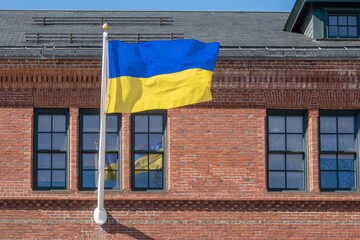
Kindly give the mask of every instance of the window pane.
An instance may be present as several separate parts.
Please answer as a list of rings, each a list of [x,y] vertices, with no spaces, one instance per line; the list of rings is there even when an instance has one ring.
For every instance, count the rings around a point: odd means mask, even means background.
[[[303,187],[303,172],[287,172],[287,188],[291,188],[302,189]]]
[[[346,116],[340,117],[339,115],[338,120],[338,132],[341,133],[353,133],[355,132],[354,123],[354,117],[350,116]]]
[[[357,37],[358,35],[357,31],[357,27],[349,27],[348,30],[348,36],[351,37]]]
[[[117,164],[118,160],[117,153],[106,153],[105,158],[105,170],[117,170]]]
[[[107,115],[106,118],[106,131],[109,132],[117,132],[118,130],[118,126],[117,128],[118,123],[118,119],[116,115]]]
[[[269,170],[285,170],[285,155],[283,154],[269,154],[268,157],[268,164]]]
[[[347,16],[338,16],[338,17],[339,24],[337,25],[347,25]]]
[[[104,183],[104,187],[107,188],[115,188],[117,187],[116,172],[117,171],[113,171],[110,173],[108,174],[114,175],[114,180],[109,180],[105,179]],[[105,173],[106,175],[106,172]]]
[[[338,27],[329,27],[329,37],[338,37]]]
[[[339,36],[342,37],[347,37],[348,36],[347,31],[347,27],[339,27]]]
[[[37,166],[39,169],[43,168],[47,168],[47,169],[51,168],[51,154],[47,153],[38,153],[37,159],[38,161],[38,166]]]
[[[285,188],[285,172],[269,172],[269,188],[278,188],[282,189]]]
[[[56,132],[65,132],[66,130],[66,117],[63,115],[53,115],[53,131]]]
[[[348,16],[348,25],[356,26],[357,24],[357,17],[355,16]]]
[[[285,131],[285,117],[283,116],[269,116],[269,132],[272,133],[284,133]]]
[[[84,153],[82,157],[83,157],[83,169],[97,169],[98,155],[99,154],[91,153]]]
[[[38,131],[41,132],[50,132],[51,130],[51,115],[38,115]]]
[[[148,134],[135,134],[135,150],[148,150]]]
[[[106,148],[105,146],[106,151],[116,151],[118,148],[117,138],[117,134],[107,133],[106,136]]]
[[[290,151],[303,151],[303,138],[302,134],[290,134],[292,135],[287,135],[287,150]]]
[[[338,173],[334,172],[321,171],[320,175],[321,179],[321,188],[325,189],[326,188],[337,188],[337,174]]]
[[[115,182],[116,184],[117,176],[117,172],[116,170],[112,171],[112,170],[109,171],[105,170],[104,180],[110,182],[107,184],[111,184],[111,182]]]
[[[55,150],[63,150],[63,152],[66,148],[65,149],[66,143],[66,137],[65,133],[55,133],[51,136],[53,136],[52,145],[52,149]]]
[[[320,133],[336,133],[336,117],[322,116],[320,118]]]
[[[63,169],[65,169],[66,156],[65,153],[53,153],[52,156],[52,168]]]
[[[298,170],[302,171],[304,169],[303,156],[302,154],[287,154],[286,157],[286,164],[287,170]]]
[[[337,25],[338,24],[337,21],[337,16],[329,16],[329,25]]]
[[[148,132],[148,116],[135,116],[135,132]]]
[[[37,179],[38,177],[37,186],[40,187],[50,187],[50,179],[51,171],[49,170],[38,170],[37,174],[38,172]]]
[[[349,135],[338,135],[338,139],[339,151],[354,151],[354,145],[355,141],[354,136],[353,134]]]
[[[51,134],[43,133],[39,133],[38,136],[38,149],[41,150],[51,150]]]
[[[149,169],[153,170],[157,170],[162,169],[162,154],[150,154],[149,157]]]
[[[339,188],[354,188],[355,184],[354,172],[344,172],[340,171],[339,174]]]
[[[149,187],[152,188],[161,188],[163,187],[162,180],[162,171],[152,171],[148,173],[150,174],[149,177]]]
[[[162,147],[162,134],[150,134],[150,145],[149,150],[163,150]]]
[[[134,184],[136,188],[148,188],[148,172],[140,171],[135,171],[135,184]]]
[[[96,186],[96,173],[98,172],[94,171],[83,171],[83,180],[82,178],[83,183],[83,187],[86,188],[95,188]]]
[[[84,115],[83,118],[83,132],[99,132],[99,125],[100,127],[99,119],[99,115]]]
[[[354,157],[356,157],[352,154],[339,154],[338,157],[338,169],[341,170],[354,170]]]
[[[301,116],[288,116],[287,118],[286,125],[286,129],[287,133],[302,133],[303,131],[303,117]]]
[[[321,144],[320,146],[320,150],[323,151],[337,151],[337,144],[336,137],[338,137],[334,134],[329,135],[325,135],[321,134],[320,137]]]
[[[163,121],[163,117],[161,116],[149,116],[150,124],[150,132],[162,132],[163,124],[162,119]]]
[[[320,157],[320,169],[323,170],[335,170],[337,169],[336,162],[336,155],[334,154],[321,154]]]
[[[52,173],[52,187],[65,187],[65,180],[66,182],[65,175],[65,171],[63,170],[54,170]]]
[[[83,134],[82,146],[83,150],[98,150],[99,134]]]
[[[285,135],[283,134],[269,134],[269,150],[272,151],[285,151]]]
[[[146,154],[135,154],[135,169],[148,169],[148,155]]]

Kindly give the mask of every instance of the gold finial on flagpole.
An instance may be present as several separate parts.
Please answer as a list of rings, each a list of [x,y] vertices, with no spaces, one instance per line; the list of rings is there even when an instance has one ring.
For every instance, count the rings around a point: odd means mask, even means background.
[[[105,22],[102,26],[103,29],[106,33],[108,31],[109,27],[110,26],[106,23]]]

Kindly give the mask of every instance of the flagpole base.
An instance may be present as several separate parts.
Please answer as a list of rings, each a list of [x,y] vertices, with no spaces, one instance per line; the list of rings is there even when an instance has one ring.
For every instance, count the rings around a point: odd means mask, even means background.
[[[104,208],[100,211],[97,207],[94,211],[94,219],[95,223],[99,224],[97,225],[102,225],[106,223],[107,219],[107,212],[105,208]]]

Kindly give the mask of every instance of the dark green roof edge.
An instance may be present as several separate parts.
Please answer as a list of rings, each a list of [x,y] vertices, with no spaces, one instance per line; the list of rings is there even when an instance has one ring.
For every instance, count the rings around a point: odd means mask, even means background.
[[[360,0],[296,0],[296,1],[292,10],[285,25],[284,30],[285,31],[293,31],[294,27],[299,19],[300,16],[302,11],[305,9],[305,5],[312,3],[360,3]]]
[[[306,0],[296,0],[296,1],[292,10],[288,18],[284,28],[284,31],[292,31],[298,19],[302,9],[303,9],[305,4],[308,1]]]

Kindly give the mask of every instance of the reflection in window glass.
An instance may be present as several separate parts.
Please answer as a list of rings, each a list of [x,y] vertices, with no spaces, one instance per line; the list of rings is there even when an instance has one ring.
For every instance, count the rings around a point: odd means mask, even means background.
[[[333,171],[329,172],[330,171],[321,171],[320,175],[321,179],[321,188],[324,189],[336,189],[337,187],[337,172]]]
[[[301,154],[287,154],[286,157],[286,165],[288,170],[297,170],[301,171],[304,170],[304,162],[303,155]]]
[[[330,134],[326,135],[322,134],[320,136],[320,150],[323,151],[337,151],[337,136],[334,134]]]
[[[304,115],[269,115],[268,118],[268,156],[268,186],[270,190],[283,190],[292,189],[296,190],[300,189],[304,189],[304,158],[305,154],[303,141],[304,141]]]
[[[301,172],[288,172],[287,175],[287,185],[289,188],[302,189],[303,187],[303,173]]]
[[[268,120],[269,122],[269,132],[272,133],[284,133],[285,131],[285,117],[283,116],[269,116]]]
[[[64,132],[66,131],[65,126],[66,128],[66,116],[62,115],[53,115],[53,124],[52,129],[53,127],[53,132]]]
[[[358,25],[357,20],[357,16],[354,14],[329,14],[328,19],[328,37],[333,38],[345,38],[358,37],[357,31]]]
[[[303,131],[303,117],[301,116],[287,116],[286,119],[286,129],[288,133],[302,133]]]
[[[83,132],[99,132],[100,120],[99,116],[97,115],[84,115],[83,118],[83,122],[82,120],[83,126]]]
[[[269,150],[274,151],[285,151],[285,135],[283,134],[269,134]]]
[[[35,142],[34,151],[35,151],[34,168],[35,179],[34,184],[34,188],[39,190],[58,189],[65,189],[66,187],[67,152],[67,113],[64,111],[58,110],[53,113],[46,112],[43,110],[36,110],[35,115],[35,121],[34,144]]]
[[[323,170],[335,170],[337,169],[336,154],[321,154],[320,157],[320,169]]]
[[[337,116],[320,116],[320,132],[320,185],[322,190],[330,191],[337,190],[349,190],[355,187],[355,170],[354,166],[355,158],[355,116],[349,115],[341,115]],[[322,124],[326,125],[325,128]]]
[[[51,132],[51,120],[52,116],[50,115],[38,115],[38,132]]]
[[[269,154],[268,157],[268,169],[271,170],[285,170],[285,154]]]
[[[285,172],[269,172],[269,188],[278,189],[284,189],[285,187]]]
[[[97,183],[98,157],[100,122],[99,113],[93,111],[83,110],[80,120],[83,127],[80,129],[81,141],[81,158],[82,164],[80,165],[81,175],[80,188],[86,190],[95,190]],[[119,179],[118,175],[119,173],[118,169],[120,145],[119,142],[120,119],[121,115],[117,114],[107,114],[106,119],[105,161],[104,184],[105,189],[119,188]]]
[[[134,139],[132,147],[133,155],[132,169],[133,189],[136,190],[163,189],[163,177],[164,147],[163,148],[164,141],[164,114],[145,114],[141,113],[132,115],[132,131]]]

